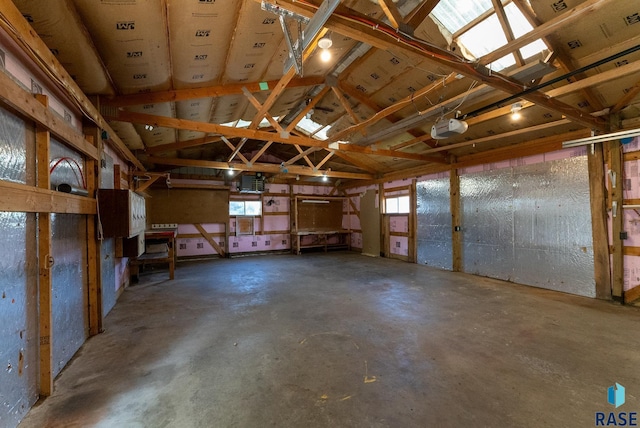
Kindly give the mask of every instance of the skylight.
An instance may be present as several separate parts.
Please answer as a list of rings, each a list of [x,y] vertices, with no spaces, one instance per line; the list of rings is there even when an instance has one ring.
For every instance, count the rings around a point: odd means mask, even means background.
[[[496,14],[492,14],[486,18],[481,20],[463,32],[456,41],[475,57],[479,58],[507,44],[507,39]],[[491,0],[441,0],[433,11],[433,15],[453,34],[467,26],[488,10],[493,10]],[[504,8],[515,39],[533,30],[532,27],[514,3],[510,2]],[[542,40],[537,40],[521,48],[519,53],[526,59],[548,48]],[[498,71],[511,66],[515,64],[515,58],[512,53],[490,64],[491,69]]]
[[[296,128],[304,133],[309,136],[322,140],[326,140],[328,130],[332,127],[329,125],[325,126],[305,117],[303,117],[296,126]]]
[[[453,34],[477,18],[488,10],[492,9],[492,4],[491,0],[441,0],[432,12],[435,17]]]

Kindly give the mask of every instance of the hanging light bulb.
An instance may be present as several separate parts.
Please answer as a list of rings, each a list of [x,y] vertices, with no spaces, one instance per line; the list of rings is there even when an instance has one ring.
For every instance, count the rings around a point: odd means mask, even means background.
[[[520,103],[514,103],[511,107],[511,116],[512,120],[519,120],[522,116],[520,112],[522,109],[522,104]]]
[[[329,181],[328,180],[328,177],[325,172],[322,177],[322,181],[325,182]]]
[[[322,49],[320,56],[320,57],[323,62],[328,62],[331,58],[331,52],[328,50],[330,49],[332,45],[332,41],[330,37],[325,35],[325,36],[321,38],[318,42],[318,46]]]
[[[233,169],[229,169],[227,172],[228,175],[230,176],[234,174],[234,170]]]

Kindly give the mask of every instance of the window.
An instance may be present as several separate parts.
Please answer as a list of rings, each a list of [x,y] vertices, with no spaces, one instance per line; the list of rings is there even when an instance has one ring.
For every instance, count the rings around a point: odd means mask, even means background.
[[[262,205],[261,201],[230,201],[229,206],[229,216],[260,216],[262,213]]]
[[[385,205],[385,214],[404,214],[410,212],[410,196],[400,196],[398,197],[394,197],[386,198]]]

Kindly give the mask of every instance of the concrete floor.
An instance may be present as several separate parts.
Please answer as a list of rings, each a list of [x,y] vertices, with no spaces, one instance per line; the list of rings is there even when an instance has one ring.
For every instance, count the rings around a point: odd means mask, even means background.
[[[285,255],[179,263],[174,281],[166,281],[166,271],[143,276],[139,285],[128,288],[105,322],[105,333],[89,340],[55,383],[55,394],[33,409],[20,427],[482,427],[594,426],[595,411],[614,411],[607,401],[607,388],[617,382],[627,387],[626,403],[618,411],[640,411],[640,309],[572,296],[385,259],[370,258],[353,253]]]

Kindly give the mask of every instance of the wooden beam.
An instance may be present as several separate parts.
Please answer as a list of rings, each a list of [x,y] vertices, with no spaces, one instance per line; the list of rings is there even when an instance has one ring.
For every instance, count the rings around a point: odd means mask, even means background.
[[[236,84],[230,83],[219,85],[200,88],[173,90],[140,94],[125,95],[112,98],[101,98],[103,105],[114,107],[124,107],[138,105],[181,101],[204,98],[217,98],[230,95],[238,95],[243,93],[243,87],[252,93],[264,92],[259,85],[263,84],[267,84],[269,88],[274,88],[280,82],[277,80],[270,81],[262,82],[240,83]],[[287,85],[287,88],[314,86],[324,83],[324,76],[308,76],[310,77],[292,78]]]
[[[615,80],[640,71],[640,61],[635,61],[635,62],[588,77],[569,84],[546,92],[546,95],[550,97],[558,97],[590,87],[599,85],[610,81]],[[640,89],[640,81],[636,86]],[[613,111],[615,108],[610,112],[614,113],[619,110]],[[634,99],[633,95],[630,99]]]
[[[527,45],[532,42],[547,35],[569,26],[585,16],[603,8],[612,3],[612,0],[587,0],[579,5],[537,27],[531,31],[507,44],[480,58],[480,63],[487,64],[499,59],[512,52]]]
[[[258,112],[261,108],[262,110],[262,105],[255,97],[247,88],[243,87],[243,92],[245,96]],[[266,112],[264,116],[275,130],[279,132],[283,130],[281,126],[273,117],[270,113]]]
[[[36,188],[22,184],[4,181],[0,181],[0,211],[17,212],[52,213],[96,215],[97,211],[96,200],[91,198],[64,193],[41,188]]]
[[[345,152],[335,151],[335,156],[336,156],[348,162],[353,165],[357,168],[368,172],[372,174],[378,173],[384,170],[385,168],[382,164],[368,157],[357,156],[352,154],[349,154]]]
[[[428,16],[437,5],[439,2],[439,0],[426,0],[416,6],[414,10],[409,13],[405,18],[407,26],[415,30]]]
[[[232,154],[228,158],[227,162],[231,162],[237,155],[246,165],[248,161],[240,152],[247,140],[248,139],[244,138],[239,142],[237,146],[235,146],[225,137],[221,135],[221,140],[232,150]]]
[[[346,151],[370,155],[394,157],[396,158],[413,160],[423,162],[444,163],[448,163],[443,158],[431,156],[427,156],[420,154],[411,153],[381,149],[378,149],[375,145],[371,146],[361,146],[353,144],[333,143],[337,145],[337,150]]]
[[[611,114],[617,113],[628,106],[640,93],[640,80],[634,84],[635,85],[628,89],[627,93],[622,97],[619,100],[610,111]]]
[[[228,169],[233,168],[234,170],[247,171],[255,171],[273,173],[280,173],[280,166],[275,164],[267,164],[257,163],[250,166],[242,165],[235,165],[231,168],[228,163],[224,162],[209,161],[159,157],[148,157],[147,161],[153,163],[164,165],[185,166],[219,169]],[[372,175],[355,173],[332,171],[325,171],[315,170],[311,168],[294,165],[288,167],[290,175],[291,174],[319,177],[326,174],[329,177],[351,179],[373,179]]]
[[[510,24],[503,6],[501,0],[492,0],[493,7],[508,42],[512,42],[515,38]],[[514,52],[516,63],[520,66],[524,65],[524,61],[519,49]]]
[[[158,180],[161,176],[162,175],[153,175],[147,180],[142,182],[138,181],[138,185],[136,189],[134,190],[137,192],[143,192],[146,190]]]
[[[624,219],[622,206],[624,197],[622,188],[623,166],[621,144],[618,140],[613,140],[605,143],[606,147],[609,152],[609,169],[615,173],[617,178],[615,188],[610,181],[609,192],[609,200],[612,206],[612,239],[614,250],[612,257],[612,264],[611,268],[612,272],[611,295],[614,299],[622,299],[624,290],[624,256],[623,251],[624,243],[621,237],[621,233],[624,229]]]
[[[131,152],[102,117],[98,109],[87,97],[44,42],[36,33],[17,8],[12,2],[3,2],[0,13],[4,19],[0,19],[0,26],[17,44],[30,59],[48,76],[53,76],[53,80],[57,81],[62,90],[81,107],[83,114],[103,130],[107,131],[116,151],[126,159],[140,169],[145,170],[142,165]],[[9,77],[3,73],[0,73],[0,88],[7,87],[7,81],[1,77]],[[57,135],[56,128],[47,125],[51,132]],[[94,159],[98,159],[97,154],[84,153]],[[58,135],[72,145],[75,141],[68,141],[64,136]],[[82,145],[86,150],[91,150],[88,145]]]
[[[355,11],[340,5],[329,19],[326,25],[332,30],[351,38],[381,49],[401,52],[411,56],[418,55],[445,66],[454,71],[471,78],[485,83],[496,89],[501,90],[509,94],[518,94],[522,92],[522,84],[515,80],[488,70],[488,69],[471,65],[454,54],[443,49],[422,44],[406,43],[399,41],[394,29],[382,22],[376,20],[372,26],[370,18],[363,17]],[[607,129],[608,125],[603,119],[586,115],[578,109],[554,99],[549,99],[543,94],[539,92],[533,92],[523,96],[523,98],[551,110],[556,111],[581,124],[586,127],[602,130]],[[274,0],[277,4],[297,13],[309,16],[313,14],[314,10],[307,2],[303,5],[299,2],[292,0]],[[576,8],[584,14],[584,5],[592,6],[594,2],[609,3],[613,0],[589,0]],[[514,45],[513,49],[523,47]],[[511,43],[520,42],[520,38]]]
[[[193,224],[200,233],[207,241],[216,252],[222,257],[226,257],[226,255],[224,249],[217,243],[212,235],[207,232],[201,224]]]
[[[322,160],[316,167],[318,169],[322,167],[335,153],[335,151],[330,151]]]
[[[624,303],[632,303],[639,299],[640,299],[640,285],[636,285],[636,286],[624,292]]]
[[[156,154],[171,151],[175,151],[190,148],[198,147],[204,145],[221,141],[221,136],[205,136],[205,137],[174,143],[166,144],[150,147],[145,148],[145,152],[149,154]]]
[[[399,101],[381,110],[378,108],[374,108],[374,110],[379,110],[373,116],[364,121],[355,124],[341,131],[331,138],[330,141],[334,142],[339,140],[348,135],[374,125],[383,119],[410,105],[415,99],[422,97],[435,90],[440,88],[444,85],[454,82],[456,74],[452,73],[445,78],[436,82],[431,83]],[[345,88],[340,87],[344,92]]]
[[[594,276],[596,288],[596,297],[602,299],[611,299],[610,255],[609,254],[606,197],[604,163],[603,149],[601,144],[593,144],[592,150],[588,150],[588,163],[589,177],[592,235],[594,258]]]
[[[11,106],[29,118],[35,121],[40,127],[45,128],[75,149],[87,156],[93,159],[99,159],[99,155],[97,149],[84,139],[84,137],[75,130],[61,118],[53,113],[48,107],[40,102],[30,93],[26,91],[11,79],[7,73],[0,73],[0,98],[7,104]]]
[[[271,145],[272,145],[273,141],[267,141],[263,146],[250,161],[248,165],[253,165],[266,151]]]
[[[334,86],[331,86],[331,89],[345,110],[351,118],[354,124],[358,124],[360,121],[359,119],[352,109],[351,106],[340,90],[340,89]]]
[[[302,118],[304,118],[315,106],[332,88],[328,86],[324,86],[324,88],[314,97],[311,100],[305,107],[292,121],[286,128],[285,131],[289,132],[292,131]]]
[[[98,334],[102,331],[102,298],[101,243],[98,239],[98,216],[87,216],[86,220],[87,240],[87,264],[88,296],[88,313],[89,335],[94,336]],[[96,160],[88,159],[85,163],[85,173],[88,196],[92,198],[96,198],[96,192],[100,183],[100,163]],[[97,147],[101,151],[101,133],[100,129],[94,126],[85,126],[83,130],[86,139]]]
[[[52,286],[51,270],[53,263],[51,240],[52,235],[51,216],[47,210],[38,210],[38,233],[39,275],[38,288],[39,332],[40,336],[39,347],[40,362],[39,367],[40,380],[39,385],[39,392],[41,396],[50,396],[53,391],[53,342]],[[50,152],[50,134],[47,128],[40,126],[36,126],[36,158],[38,191],[48,192],[50,188],[50,174],[49,170]],[[48,97],[39,94],[34,98],[34,102],[48,109]],[[0,199],[6,198],[10,192],[2,191]],[[23,190],[27,188],[34,189],[29,186],[24,186]],[[0,186],[4,185],[4,182],[0,181]]]
[[[390,0],[379,0],[378,3],[381,8],[391,24],[394,28],[399,29],[404,22],[403,18],[395,4]]]
[[[312,147],[304,151],[298,146],[296,145],[297,150],[298,148],[299,154],[290,159],[283,164],[287,166],[293,164],[304,157],[305,158],[310,154],[317,151],[322,149],[316,147]],[[308,164],[310,162],[307,157]],[[309,166],[313,167],[313,164]]]

